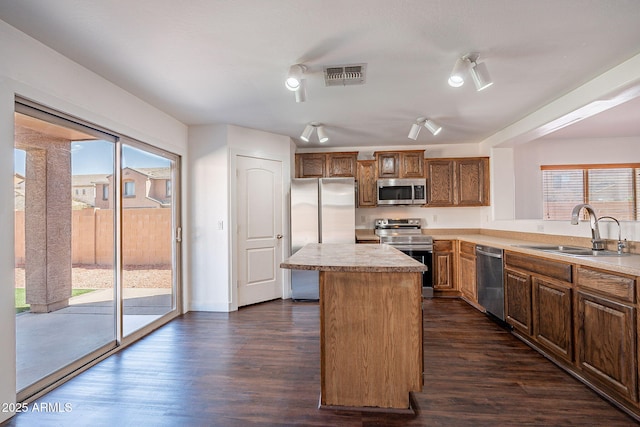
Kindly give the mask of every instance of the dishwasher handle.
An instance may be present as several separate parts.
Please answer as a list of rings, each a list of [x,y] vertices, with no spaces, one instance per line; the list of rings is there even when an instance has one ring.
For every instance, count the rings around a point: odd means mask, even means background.
[[[476,254],[487,256],[494,258],[501,259],[503,258],[502,251],[503,250],[498,250],[498,252],[489,252],[480,247],[476,246]]]

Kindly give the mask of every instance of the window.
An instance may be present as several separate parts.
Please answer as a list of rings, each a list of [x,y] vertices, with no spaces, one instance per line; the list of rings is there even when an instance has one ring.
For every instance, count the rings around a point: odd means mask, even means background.
[[[126,197],[135,197],[135,182],[133,181],[124,181],[124,185],[123,196]]]
[[[612,216],[620,220],[638,221],[638,193],[640,189],[640,164],[626,164],[622,165],[587,165],[565,166],[541,166],[542,174],[544,220],[565,220],[570,218],[573,207],[578,204],[587,203],[593,206],[599,216],[607,215]]]
[[[109,189],[108,185],[103,185],[102,188],[102,199],[104,200],[108,200],[109,193]]]

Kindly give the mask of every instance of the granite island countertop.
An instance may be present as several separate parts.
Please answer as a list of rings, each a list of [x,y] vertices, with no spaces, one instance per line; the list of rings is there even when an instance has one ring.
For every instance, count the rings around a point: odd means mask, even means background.
[[[326,244],[312,243],[305,246],[289,258],[280,264],[280,268],[308,270],[354,272],[422,272],[427,270],[426,266],[392,247],[384,244],[376,245],[325,243]]]

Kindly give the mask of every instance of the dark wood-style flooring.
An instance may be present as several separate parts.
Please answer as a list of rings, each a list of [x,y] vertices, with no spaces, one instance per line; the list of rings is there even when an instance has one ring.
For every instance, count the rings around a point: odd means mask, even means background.
[[[279,300],[243,308],[233,314],[191,312],[169,323],[133,345],[110,357],[31,404],[28,412],[18,414],[2,426],[377,426],[596,426],[633,426],[635,421],[535,352],[475,309],[457,299],[428,299],[424,303],[425,344],[425,383],[423,392],[415,394],[418,416],[358,412],[340,412],[317,409],[320,389],[319,366],[319,309],[316,303],[295,303]]]

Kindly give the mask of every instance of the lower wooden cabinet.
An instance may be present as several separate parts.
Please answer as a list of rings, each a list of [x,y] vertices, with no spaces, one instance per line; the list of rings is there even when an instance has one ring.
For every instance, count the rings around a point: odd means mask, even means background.
[[[533,276],[532,281],[533,299],[532,303],[533,311],[533,328],[535,340],[549,352],[561,359],[569,363],[573,361],[572,328],[572,291],[571,284],[565,284],[561,282]]]
[[[455,255],[454,248],[455,242],[450,240],[435,240],[433,244],[433,257],[432,261],[433,267],[433,284],[434,292],[440,291],[444,291],[444,294],[449,294],[456,291],[454,256]]]
[[[516,335],[608,397],[640,418],[638,350],[640,329],[638,314],[638,278],[595,268],[512,252],[505,251],[505,312],[507,322],[513,326]]]
[[[473,303],[477,303],[476,265],[475,244],[462,241],[459,244],[459,265],[460,277],[459,284],[462,296]]]
[[[531,276],[517,271],[506,268],[505,271],[505,320],[516,329],[525,334],[531,335],[532,325],[531,286]]]
[[[638,354],[637,342],[638,336],[636,307],[637,277],[619,274],[583,266],[577,267],[576,294],[576,363],[582,374],[610,395],[632,402],[637,406],[638,398]]]

